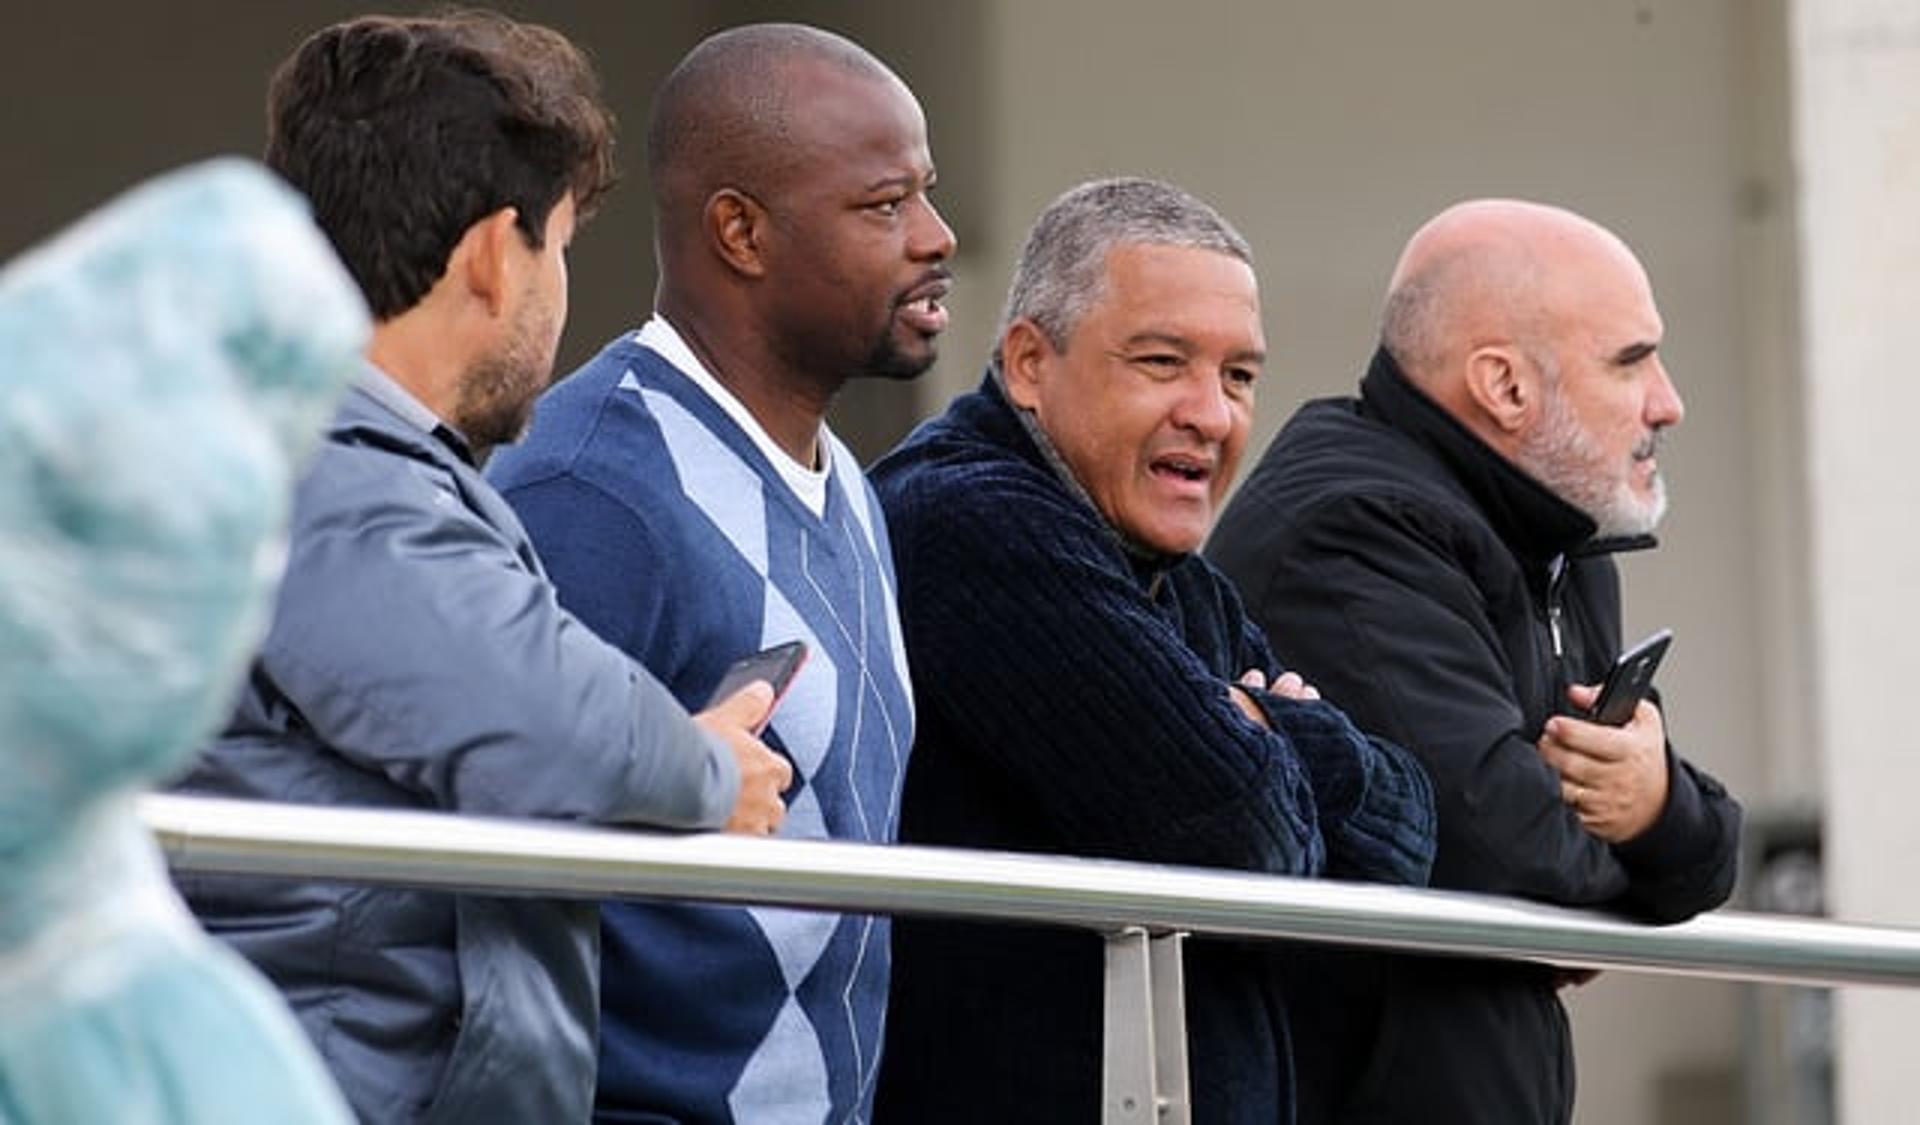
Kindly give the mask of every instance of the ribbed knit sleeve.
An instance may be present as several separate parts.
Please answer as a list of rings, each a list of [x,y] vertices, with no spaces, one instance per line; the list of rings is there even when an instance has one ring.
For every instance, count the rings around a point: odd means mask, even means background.
[[[1303,758],[1285,735],[1246,720],[1231,700],[1226,681],[1194,654],[1168,614],[1151,600],[1094,514],[1039,468],[1009,459],[939,466],[897,462],[874,474],[893,532],[903,591],[902,613],[926,737],[916,746],[915,770],[963,769],[981,776],[1049,840],[1077,853],[1302,875],[1320,874],[1326,860]],[[952,796],[916,790],[910,775],[908,804],[951,801]],[[948,808],[948,817],[964,819],[970,810]]]
[[[1437,828],[1431,784],[1423,768],[1405,749],[1361,734],[1339,710],[1323,700],[1301,701],[1261,692],[1255,696],[1275,729],[1284,732],[1301,754],[1316,795],[1319,826],[1328,851],[1326,875],[1336,878],[1424,886],[1428,881],[1435,852]]]
[[[1251,693],[1273,728],[1284,733],[1302,757],[1315,793],[1319,826],[1328,851],[1327,874],[1336,878],[1426,886],[1437,846],[1437,822],[1431,781],[1415,756],[1397,745],[1363,734],[1343,711],[1323,700],[1295,700],[1266,691]],[[1259,626],[1250,618],[1230,581],[1201,558],[1185,564],[1216,587],[1217,617],[1221,631],[1238,630],[1230,669],[1260,668],[1272,682],[1283,672]]]

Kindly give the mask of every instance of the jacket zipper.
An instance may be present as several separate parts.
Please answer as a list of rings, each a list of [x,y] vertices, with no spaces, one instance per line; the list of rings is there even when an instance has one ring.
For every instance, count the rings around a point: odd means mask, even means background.
[[[1562,554],[1554,557],[1549,565],[1549,579],[1546,592],[1546,608],[1553,656],[1556,666],[1560,665],[1564,658],[1562,622],[1561,592],[1567,566],[1566,556]]]

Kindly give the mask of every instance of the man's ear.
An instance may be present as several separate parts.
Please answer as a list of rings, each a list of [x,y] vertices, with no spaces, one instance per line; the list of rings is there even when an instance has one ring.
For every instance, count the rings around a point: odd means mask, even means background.
[[[703,222],[712,246],[723,262],[742,275],[756,278],[765,276],[764,244],[767,227],[767,212],[757,201],[737,189],[723,187],[709,198],[703,211]]]
[[[1466,391],[1488,423],[1500,433],[1510,435],[1520,433],[1529,422],[1539,398],[1539,372],[1536,366],[1511,345],[1501,344],[1478,347],[1466,357]]]
[[[1015,405],[1028,410],[1037,410],[1045,366],[1056,354],[1044,331],[1031,320],[1023,317],[1016,320],[1006,328],[1000,343],[1001,368],[1008,396]]]
[[[456,245],[449,261],[449,275],[460,279],[470,293],[484,304],[490,315],[501,315],[508,298],[512,273],[510,251],[515,246],[525,246],[517,224],[517,208],[504,207],[478,220],[468,228]]]

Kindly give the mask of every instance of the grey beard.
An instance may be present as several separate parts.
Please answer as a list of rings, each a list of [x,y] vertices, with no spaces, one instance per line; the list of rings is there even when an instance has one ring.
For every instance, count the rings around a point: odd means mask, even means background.
[[[1543,419],[1522,439],[1516,458],[1520,467],[1560,498],[1584,513],[1597,524],[1597,536],[1604,538],[1652,533],[1666,512],[1667,502],[1664,482],[1656,473],[1651,502],[1644,502],[1633,493],[1630,480],[1611,481],[1606,471],[1605,457],[1582,428],[1557,391],[1547,398]]]

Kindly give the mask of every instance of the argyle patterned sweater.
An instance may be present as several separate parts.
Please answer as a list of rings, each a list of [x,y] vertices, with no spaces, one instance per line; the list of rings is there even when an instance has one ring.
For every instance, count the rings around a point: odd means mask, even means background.
[[[526,440],[496,457],[490,473],[526,525],[568,609],[653,671],[690,710],[700,708],[733,659],[797,637],[811,653],[764,736],[796,767],[783,836],[891,842],[914,721],[886,533],[876,502],[849,450],[828,435],[832,475],[823,518],[801,503],[746,434],[704,391],[657,354],[625,335],[545,395]],[[602,908],[602,1028],[596,1116],[599,1121],[786,1123],[865,1122],[870,1116],[889,970],[886,918],[687,904],[609,903]]]

